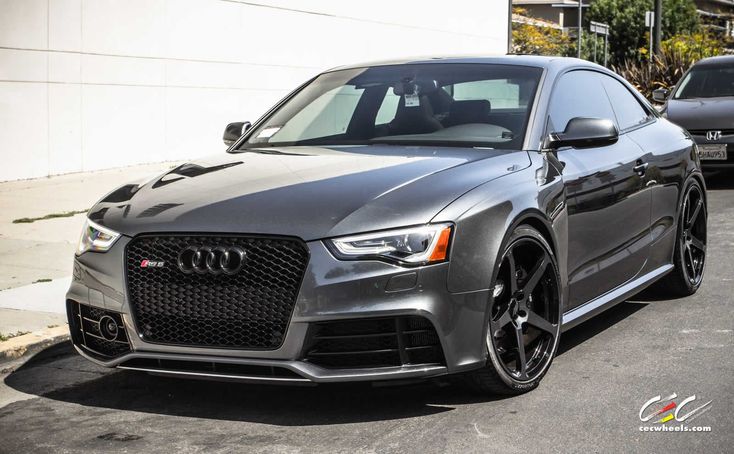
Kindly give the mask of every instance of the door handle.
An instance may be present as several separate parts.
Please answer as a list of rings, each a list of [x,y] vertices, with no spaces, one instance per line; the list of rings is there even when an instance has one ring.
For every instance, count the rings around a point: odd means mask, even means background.
[[[633,168],[634,172],[640,176],[644,176],[645,173],[649,165],[649,163],[643,163],[640,161],[638,161],[636,166],[634,167]]]

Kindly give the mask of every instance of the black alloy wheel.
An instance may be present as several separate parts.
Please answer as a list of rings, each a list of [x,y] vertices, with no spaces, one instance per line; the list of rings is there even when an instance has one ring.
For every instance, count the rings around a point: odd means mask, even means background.
[[[685,187],[680,208],[680,212],[677,229],[677,237],[673,255],[674,269],[654,286],[655,290],[672,297],[683,297],[695,294],[702,282],[705,268],[707,241],[707,213],[705,196],[701,185],[692,178]]]
[[[560,285],[556,262],[549,245],[538,231],[524,225],[514,231],[503,253],[494,287],[486,341],[491,363],[470,375],[472,383],[481,390],[497,393],[516,394],[526,392],[536,387],[550,366],[558,346],[561,322]]]
[[[705,203],[702,192],[698,184],[694,184],[689,187],[684,200],[681,216],[681,234],[678,242],[685,276],[690,285],[697,288],[702,283],[706,254],[707,231]]]

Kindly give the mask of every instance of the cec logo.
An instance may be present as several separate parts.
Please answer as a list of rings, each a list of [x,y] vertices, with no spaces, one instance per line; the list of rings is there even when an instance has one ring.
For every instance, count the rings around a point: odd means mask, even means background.
[[[696,406],[694,402],[698,399],[695,394],[677,402],[678,395],[674,393],[667,397],[655,396],[645,402],[641,407],[639,413],[639,417],[640,421],[663,425],[669,421],[673,421],[681,423],[687,420],[689,421],[703,413],[709,409],[713,401],[711,400],[701,405]],[[674,428],[674,431],[710,431],[710,427],[698,427],[690,428],[682,425]],[[647,427],[641,426],[640,431],[673,431],[673,428],[663,427]]]

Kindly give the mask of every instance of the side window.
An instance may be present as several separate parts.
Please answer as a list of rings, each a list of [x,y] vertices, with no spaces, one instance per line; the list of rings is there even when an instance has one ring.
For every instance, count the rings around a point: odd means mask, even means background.
[[[647,121],[649,117],[648,112],[643,108],[635,97],[623,84],[609,76],[603,76],[603,83],[609,97],[613,102],[612,106],[616,115],[619,129],[624,130],[628,128],[636,126]]]
[[[564,74],[556,85],[550,101],[549,114],[548,132],[557,132],[565,130],[567,124],[573,117],[587,117],[608,119],[614,121],[615,115],[603,86],[600,74],[589,71],[578,70]]]

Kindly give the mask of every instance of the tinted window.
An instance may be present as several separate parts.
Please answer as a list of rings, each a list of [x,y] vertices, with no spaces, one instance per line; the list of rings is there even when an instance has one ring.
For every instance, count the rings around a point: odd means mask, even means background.
[[[341,70],[322,74],[286,102],[250,134],[242,148],[274,146],[311,145],[350,145],[376,143],[408,143],[454,146],[483,146],[519,149],[525,136],[529,112],[542,72],[542,68],[508,65],[476,64],[446,64],[434,63],[384,66]]]
[[[559,132],[565,130],[567,124],[573,117],[587,117],[614,120],[615,116],[602,84],[602,76],[598,73],[587,71],[574,71],[564,74],[554,88],[550,103],[548,132]]]
[[[636,98],[623,84],[609,76],[602,76],[604,86],[611,101],[612,99],[612,106],[616,116],[619,129],[624,130],[628,128],[636,126],[647,121],[649,117],[648,113],[645,111]]]
[[[675,95],[675,99],[705,98],[708,97],[729,97],[734,96],[734,67],[704,67],[694,68],[686,75]]]

